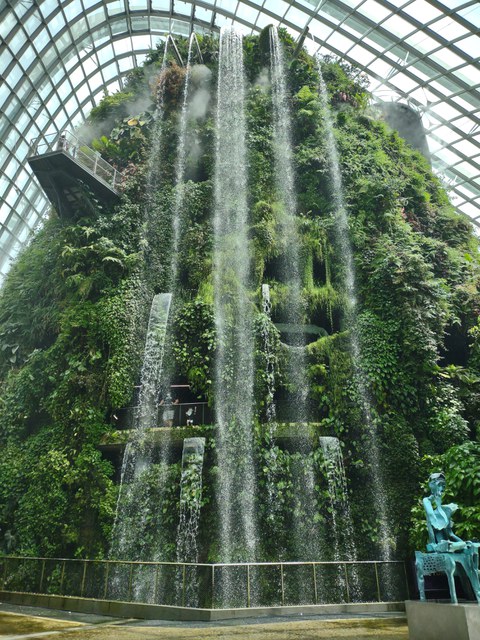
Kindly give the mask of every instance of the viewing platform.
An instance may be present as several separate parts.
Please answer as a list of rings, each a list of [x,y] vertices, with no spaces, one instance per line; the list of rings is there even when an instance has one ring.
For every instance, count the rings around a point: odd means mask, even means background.
[[[179,448],[183,446],[184,439],[200,436],[205,437],[214,437],[215,433],[213,429],[214,425],[213,420],[202,424],[165,426],[161,423],[148,429],[146,436],[151,443],[158,445],[166,441]],[[308,422],[310,423],[277,423],[275,430],[275,440],[281,442],[297,440],[303,438],[312,438],[319,435],[320,423]],[[124,427],[105,435],[100,442],[100,448],[105,451],[116,451],[123,450],[132,437],[133,429]],[[264,423],[261,428],[265,433],[271,427]]]
[[[31,142],[30,153],[27,161],[50,201],[57,211],[60,217],[75,218],[92,210],[96,200],[107,206],[115,204],[119,199],[118,187],[123,175],[102,158],[100,153],[85,145],[72,132],[62,132],[38,137]]]

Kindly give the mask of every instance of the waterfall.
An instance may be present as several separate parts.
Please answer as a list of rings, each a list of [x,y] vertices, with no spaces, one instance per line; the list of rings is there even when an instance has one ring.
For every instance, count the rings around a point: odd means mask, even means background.
[[[323,453],[324,467],[327,480],[330,503],[330,513],[333,526],[332,532],[333,536],[334,554],[333,561],[338,562],[345,560],[353,561],[357,558],[353,525],[348,497],[347,481],[345,471],[342,452],[339,439],[335,437],[320,437],[319,442]],[[347,583],[343,569],[339,569],[338,582],[345,591],[348,587],[349,600],[359,595],[359,584],[357,568],[353,566],[349,571]]]
[[[271,315],[270,289],[268,284],[262,284],[262,307],[265,318],[262,331],[262,335],[264,344],[264,351],[266,363],[265,368],[265,373],[267,385],[266,396],[266,406],[265,410],[267,423],[270,429],[270,436],[273,437],[275,429],[276,409],[274,398],[275,388],[275,373],[274,350],[272,342],[272,336],[270,324]]]
[[[135,410],[131,440],[126,446],[123,459],[120,486],[110,552],[110,558],[117,559],[138,560],[158,556],[160,540],[152,540],[152,536],[146,534],[152,515],[151,510],[156,507],[152,503],[150,493],[153,453],[152,446],[148,439],[148,429],[157,426],[159,392],[162,376],[166,333],[172,296],[169,292],[155,295],[152,302],[146,337],[138,404]],[[113,586],[115,591],[115,579]]]
[[[350,342],[355,380],[362,411],[365,419],[365,432],[367,440],[365,448],[365,453],[369,466],[371,478],[372,489],[379,522],[380,536],[379,542],[382,559],[387,560],[391,559],[391,542],[393,538],[388,521],[387,500],[380,465],[380,453],[378,436],[372,413],[372,407],[368,389],[366,379],[361,367],[361,347],[357,324],[357,303],[354,260],[349,236],[348,217],[343,192],[343,186],[339,158],[334,133],[332,118],[328,100],[327,89],[322,74],[320,64],[318,64],[320,97],[325,127],[325,132],[336,224],[335,229],[339,249],[338,253],[343,261],[344,285],[348,304],[346,318],[350,331]]]
[[[176,286],[178,273],[178,256],[179,244],[184,223],[183,219],[183,215],[185,196],[185,171],[187,152],[188,99],[191,71],[191,61],[193,44],[195,40],[195,34],[192,33],[189,40],[189,45],[185,80],[184,84],[182,106],[180,117],[176,164],[175,169],[175,193],[172,217],[172,236],[171,259],[171,273],[170,277],[171,289],[174,290]]]
[[[154,115],[153,133],[151,142],[147,168],[147,216],[153,207],[153,190],[158,184],[158,175],[159,159],[162,137],[164,102],[164,95],[165,85],[162,83],[160,92],[157,96],[157,106]],[[160,75],[165,71],[167,59],[169,38],[167,37],[165,44],[164,53],[160,70]]]
[[[244,109],[245,93],[243,63],[242,36],[231,27],[222,27],[220,38],[216,126],[216,146],[214,180],[214,309],[217,338],[217,348],[215,366],[215,408],[216,412],[218,477],[216,490],[219,513],[219,554],[222,562],[256,560],[258,537],[255,513],[256,488],[253,455],[253,417],[254,350],[253,309],[248,297],[251,263],[248,228],[246,145],[246,127]]]
[[[177,562],[182,563],[190,562],[194,563],[198,562],[198,545],[197,538],[199,525],[202,493],[202,478],[205,444],[205,438],[196,437],[185,439],[183,444],[182,467],[180,486],[180,515],[177,533]],[[181,602],[182,606],[198,606],[198,581],[197,568],[187,566],[177,579],[177,602]]]
[[[286,348],[287,360],[287,374],[292,387],[291,401],[295,423],[304,423],[308,421],[308,408],[307,404],[309,383],[307,377],[304,334],[301,330],[304,320],[300,266],[299,241],[296,218],[297,204],[294,177],[291,122],[286,81],[286,72],[281,45],[276,27],[271,27],[270,34],[274,158],[277,193],[282,207],[278,224],[279,228],[278,235],[283,238],[284,250],[282,265],[282,280],[288,287],[288,297],[285,307],[285,322],[293,326],[291,342]],[[293,532],[296,560],[316,560],[320,557],[321,535],[315,523],[316,505],[315,484],[315,475],[312,456],[312,444],[309,436],[297,438],[301,455],[292,467],[295,483],[299,488],[293,510]]]

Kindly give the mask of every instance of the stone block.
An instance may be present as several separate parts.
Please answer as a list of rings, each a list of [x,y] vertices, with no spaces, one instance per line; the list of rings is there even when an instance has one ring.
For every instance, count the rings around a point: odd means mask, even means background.
[[[409,633],[409,640],[480,640],[480,605],[476,603],[462,603],[456,604],[432,602],[406,601],[406,610]]]

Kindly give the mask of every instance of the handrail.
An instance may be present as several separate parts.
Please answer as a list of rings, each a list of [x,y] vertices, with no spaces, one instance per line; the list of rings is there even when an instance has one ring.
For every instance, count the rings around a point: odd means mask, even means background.
[[[409,594],[408,579],[405,562],[388,560],[305,561],[205,563],[158,561],[74,559],[0,555],[0,588],[5,591],[92,598],[98,600],[120,600],[132,602],[218,609],[231,607],[231,601],[227,601],[222,591],[224,572],[233,569],[234,573],[226,574],[227,579],[235,581],[235,597],[242,607],[255,607],[258,603],[258,591],[262,568],[279,570],[279,584],[268,579],[269,589],[276,589],[270,606],[281,606],[292,599],[292,584],[302,585],[302,589],[311,589],[306,603],[302,595],[302,604],[319,604],[332,588],[337,589],[337,602],[392,602],[404,600]],[[337,576],[327,589],[322,592],[322,580]],[[391,572],[396,565],[400,570],[393,581]],[[298,567],[304,567],[306,573],[294,573]],[[361,583],[366,588],[358,588]],[[145,583],[149,587],[145,592]]]
[[[176,427],[193,425],[194,420],[196,425],[201,424],[206,424],[211,412],[208,403],[204,401],[181,403],[170,402],[158,405],[154,418],[159,425],[164,424],[165,420],[171,420],[172,424],[163,426],[169,426]],[[123,422],[122,417],[127,415],[127,423],[131,422],[134,416],[142,413],[142,405],[135,404],[130,406],[117,409],[112,413],[113,424],[117,425],[120,430],[129,429],[129,425]],[[167,412],[173,411],[173,417],[167,417]],[[190,408],[192,413],[187,413]]]
[[[84,143],[73,133],[69,131],[64,131],[60,133],[45,134],[31,140],[30,145],[30,155],[35,156],[56,151],[60,151],[69,155],[98,178],[108,184],[115,190],[122,179],[123,174],[101,157],[101,154]]]
[[[0,555],[0,562],[3,560],[33,560],[63,562],[111,563],[116,564],[158,565],[180,566],[223,567],[260,566],[313,565],[346,565],[404,564],[403,560],[349,560],[327,561],[283,561],[275,562],[269,561],[247,562],[215,563],[210,563],[167,561],[152,561],[97,559],[30,556]]]

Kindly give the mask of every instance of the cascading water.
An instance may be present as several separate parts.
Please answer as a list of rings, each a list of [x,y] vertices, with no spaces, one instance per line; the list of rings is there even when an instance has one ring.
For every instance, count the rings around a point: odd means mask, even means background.
[[[341,562],[342,560],[355,561],[357,556],[356,551],[353,525],[348,496],[347,480],[344,465],[342,452],[339,439],[335,437],[319,437],[319,443],[323,453],[324,469],[327,479],[330,504],[330,512],[333,528],[334,561]],[[346,589],[348,583],[349,601],[359,595],[359,587],[358,574],[355,566],[350,568],[347,582],[342,569],[339,570],[338,581],[339,585]]]
[[[177,147],[177,157],[175,171],[175,194],[172,218],[172,236],[171,259],[170,290],[175,290],[178,274],[178,253],[179,245],[183,224],[183,215],[185,196],[185,171],[187,152],[188,105],[192,51],[196,36],[192,32],[189,41],[187,64],[184,85],[182,107],[180,117],[178,142]]]
[[[179,245],[185,222],[183,216],[185,205],[185,172],[187,152],[188,112],[189,89],[190,85],[192,52],[196,34],[192,33],[189,40],[187,63],[183,89],[182,106],[178,126],[177,153],[175,167],[175,187],[171,218],[171,245],[169,249],[169,273],[167,278],[170,290],[174,295],[172,313],[173,317],[180,301],[180,292],[178,288],[178,275]],[[166,345],[166,364],[163,379],[161,383],[161,395],[166,400],[171,400],[170,387],[173,376],[172,368],[174,360],[171,353],[171,336],[168,334]],[[160,456],[165,461],[169,454],[170,448],[169,438],[165,438],[162,442]]]
[[[275,373],[274,350],[272,342],[272,334],[269,326],[271,318],[271,311],[270,290],[268,284],[262,284],[262,307],[266,320],[263,329],[264,350],[266,362],[265,373],[267,385],[265,402],[266,406],[265,411],[267,424],[269,425],[270,435],[272,438],[275,430],[276,410],[274,397],[275,389]]]
[[[244,82],[242,36],[231,27],[223,27],[221,31],[218,79],[216,130],[216,148],[214,184],[214,311],[218,346],[215,365],[215,406],[216,410],[218,477],[216,490],[219,515],[219,558],[223,562],[256,560],[258,536],[255,512],[256,487],[253,454],[253,397],[254,361],[253,309],[248,297],[251,262],[248,234],[246,131],[244,108],[245,90]],[[224,593],[228,597],[229,586],[225,580]]]
[[[163,124],[164,98],[165,84],[162,84],[157,98],[157,106],[154,115],[154,123],[147,168],[147,208],[148,206],[147,216],[153,207],[153,195],[155,187],[158,185],[158,178],[159,158],[162,138]],[[161,74],[165,71],[168,53],[169,36],[165,42],[164,53],[160,73]]]
[[[293,418],[296,423],[304,423],[308,421],[308,408],[307,404],[309,383],[307,378],[305,348],[305,338],[301,328],[304,323],[304,309],[300,271],[299,241],[296,218],[297,205],[294,178],[291,125],[286,79],[286,74],[281,45],[276,27],[270,27],[271,73],[273,117],[273,135],[276,188],[282,208],[278,222],[279,230],[279,237],[283,238],[284,251],[281,269],[282,281],[288,286],[288,294],[284,309],[285,321],[291,328],[291,344],[286,347],[287,359],[287,375],[293,390],[291,394],[291,402]],[[309,436],[298,438],[299,454],[293,461],[294,482],[300,488],[296,495],[297,503],[293,511],[295,547],[296,559],[314,560],[320,557],[321,534],[315,524],[316,502],[312,444]]]
[[[150,494],[152,478],[153,447],[148,438],[148,429],[156,426],[159,406],[158,401],[163,368],[165,340],[172,296],[169,292],[155,295],[152,303],[145,344],[138,404],[135,413],[131,439],[125,449],[116,515],[113,530],[110,557],[114,559],[138,560],[158,557],[161,552],[161,536],[152,538],[148,525],[152,519]],[[146,585],[139,584],[138,588],[143,591]],[[115,579],[112,587],[115,591]]]
[[[266,391],[265,398],[265,415],[267,429],[265,433],[264,461],[266,490],[268,503],[267,507],[268,521],[275,525],[276,516],[280,516],[281,499],[279,495],[277,474],[278,468],[278,446],[275,441],[277,429],[276,414],[276,408],[274,396],[276,387],[274,348],[272,332],[271,313],[270,288],[268,284],[261,284],[263,318],[261,318],[262,326],[263,347],[265,362]]]
[[[180,517],[177,532],[177,563],[198,563],[198,543],[197,538],[199,525],[202,495],[202,475],[204,459],[205,438],[195,437],[185,439],[183,443],[182,468],[180,487]],[[196,567],[186,566],[177,579],[177,601],[181,600],[182,606],[198,606],[198,577]]]
[[[350,341],[355,380],[362,409],[365,419],[365,452],[370,470],[373,496],[378,518],[380,538],[379,542],[382,559],[388,561],[391,557],[391,541],[393,537],[389,526],[386,494],[380,466],[380,457],[378,437],[372,413],[372,407],[366,382],[366,378],[361,367],[361,348],[357,325],[357,304],[354,261],[349,235],[348,216],[344,198],[341,171],[337,147],[334,135],[333,125],[326,86],[322,74],[320,64],[318,64],[319,77],[320,97],[325,128],[325,134],[335,216],[335,231],[339,249],[338,253],[343,261],[344,283],[347,300],[346,320],[350,331]]]

